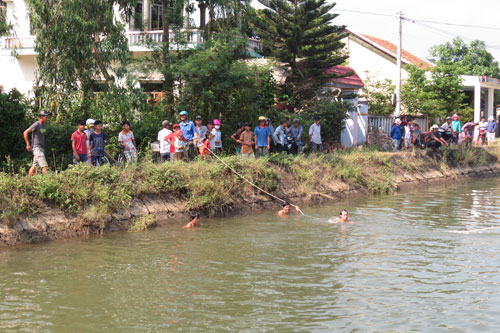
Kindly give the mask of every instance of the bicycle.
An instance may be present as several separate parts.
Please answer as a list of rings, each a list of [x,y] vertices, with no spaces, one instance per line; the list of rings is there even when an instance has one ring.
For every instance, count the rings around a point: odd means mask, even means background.
[[[119,145],[115,147],[119,150],[118,151],[115,158],[109,153],[106,151],[103,153],[105,154],[102,159],[102,165],[107,164],[118,166],[126,164],[126,160],[125,156],[124,151],[125,148],[121,145]]]

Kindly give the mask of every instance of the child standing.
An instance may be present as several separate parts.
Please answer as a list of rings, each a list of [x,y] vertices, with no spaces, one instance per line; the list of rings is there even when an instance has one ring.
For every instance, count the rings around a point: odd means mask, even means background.
[[[185,141],[183,135],[183,133],[180,129],[176,134],[174,146],[175,146],[175,151],[174,160],[177,161],[184,159]]]
[[[494,143],[496,140],[497,123],[495,122],[495,118],[492,116],[490,116],[488,120],[487,131],[487,142],[490,143]]]
[[[124,147],[124,153],[128,164],[130,161],[137,162],[137,155],[136,144],[133,132],[130,129],[130,124],[127,120],[122,123],[123,128],[118,137],[119,144]]]
[[[102,158],[104,155],[104,148],[107,141],[107,137],[102,130],[103,125],[101,121],[96,120],[94,124],[94,132],[90,134],[89,143],[89,147],[88,158],[91,159],[91,164],[99,167],[102,163]]]
[[[240,135],[240,141],[242,142],[241,147],[241,153],[244,158],[254,158],[255,156],[253,150],[253,146],[255,145],[254,136],[251,130],[251,126],[253,126],[248,122],[246,122],[243,127],[243,131]]]
[[[88,139],[86,133],[84,132],[85,126],[85,121],[78,121],[78,126],[76,131],[72,134],[71,139],[72,143],[73,159],[73,164],[75,165],[79,163],[86,162],[88,153],[87,148],[87,141]]]
[[[404,127],[404,146],[406,150],[410,149],[411,147],[411,138],[412,134],[411,125],[411,121],[408,121]]]
[[[201,158],[204,159],[208,159],[210,156],[211,145],[210,142],[211,134],[209,133],[207,133],[203,142],[203,144],[201,152]]]
[[[212,148],[213,146],[212,151],[216,154],[221,154],[223,150],[222,145],[222,141],[220,128],[221,124],[220,120],[216,119],[214,119],[213,124],[214,124],[214,128],[211,133],[213,136],[211,144],[212,143],[213,143]]]

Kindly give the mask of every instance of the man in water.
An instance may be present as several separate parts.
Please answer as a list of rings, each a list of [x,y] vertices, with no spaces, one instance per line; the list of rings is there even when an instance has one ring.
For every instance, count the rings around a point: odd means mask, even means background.
[[[286,202],[284,202],[282,208],[277,214],[278,216],[283,217],[284,217],[290,214],[291,210],[290,209],[291,206],[290,203]],[[300,213],[300,208],[297,206],[295,206],[297,213]]]
[[[346,210],[342,210],[339,214],[339,216],[335,222],[333,223],[348,223],[352,222],[348,217],[348,211]]]
[[[183,227],[182,229],[194,229],[200,226],[199,219],[200,219],[200,215],[197,213],[192,213],[190,216],[190,222]]]

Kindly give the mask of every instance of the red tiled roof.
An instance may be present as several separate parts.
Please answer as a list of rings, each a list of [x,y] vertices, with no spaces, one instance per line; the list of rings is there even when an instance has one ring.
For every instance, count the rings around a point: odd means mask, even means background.
[[[397,56],[397,46],[389,41],[368,35],[355,33],[348,31],[353,35],[361,39],[376,48],[394,58],[398,57]],[[418,57],[403,49],[402,52],[402,59],[403,63],[410,64],[414,65],[422,69],[432,70],[434,67],[432,64]]]
[[[325,70],[324,75],[334,74],[340,76],[344,76],[347,74],[352,73],[352,75],[344,77],[336,78],[331,79],[331,82],[339,84],[347,85],[361,88],[364,87],[364,83],[354,70],[352,68],[345,66],[338,65],[329,68]]]

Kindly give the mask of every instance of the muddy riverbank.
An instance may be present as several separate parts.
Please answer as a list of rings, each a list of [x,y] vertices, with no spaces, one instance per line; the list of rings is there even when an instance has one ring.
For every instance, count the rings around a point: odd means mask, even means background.
[[[159,166],[150,164],[143,164],[122,169],[110,168],[93,169],[85,167],[73,169],[28,181],[24,176],[3,174],[0,178],[0,204],[2,220],[0,224],[0,246],[10,246],[117,231],[140,230],[157,225],[185,221],[190,211],[199,211],[205,216],[215,217],[247,214],[260,210],[279,207],[279,203],[243,182],[226,167],[216,161],[197,161],[188,164],[180,163]],[[330,202],[350,196],[393,192],[409,186],[416,186],[432,182],[460,179],[466,177],[489,177],[500,176],[500,166],[497,155],[499,148],[479,149],[469,150],[448,150],[434,154],[423,151],[408,153],[390,153],[359,151],[343,152],[319,156],[273,156],[268,159],[252,161],[232,157],[224,159],[231,165],[261,187],[277,196],[299,204]]]

